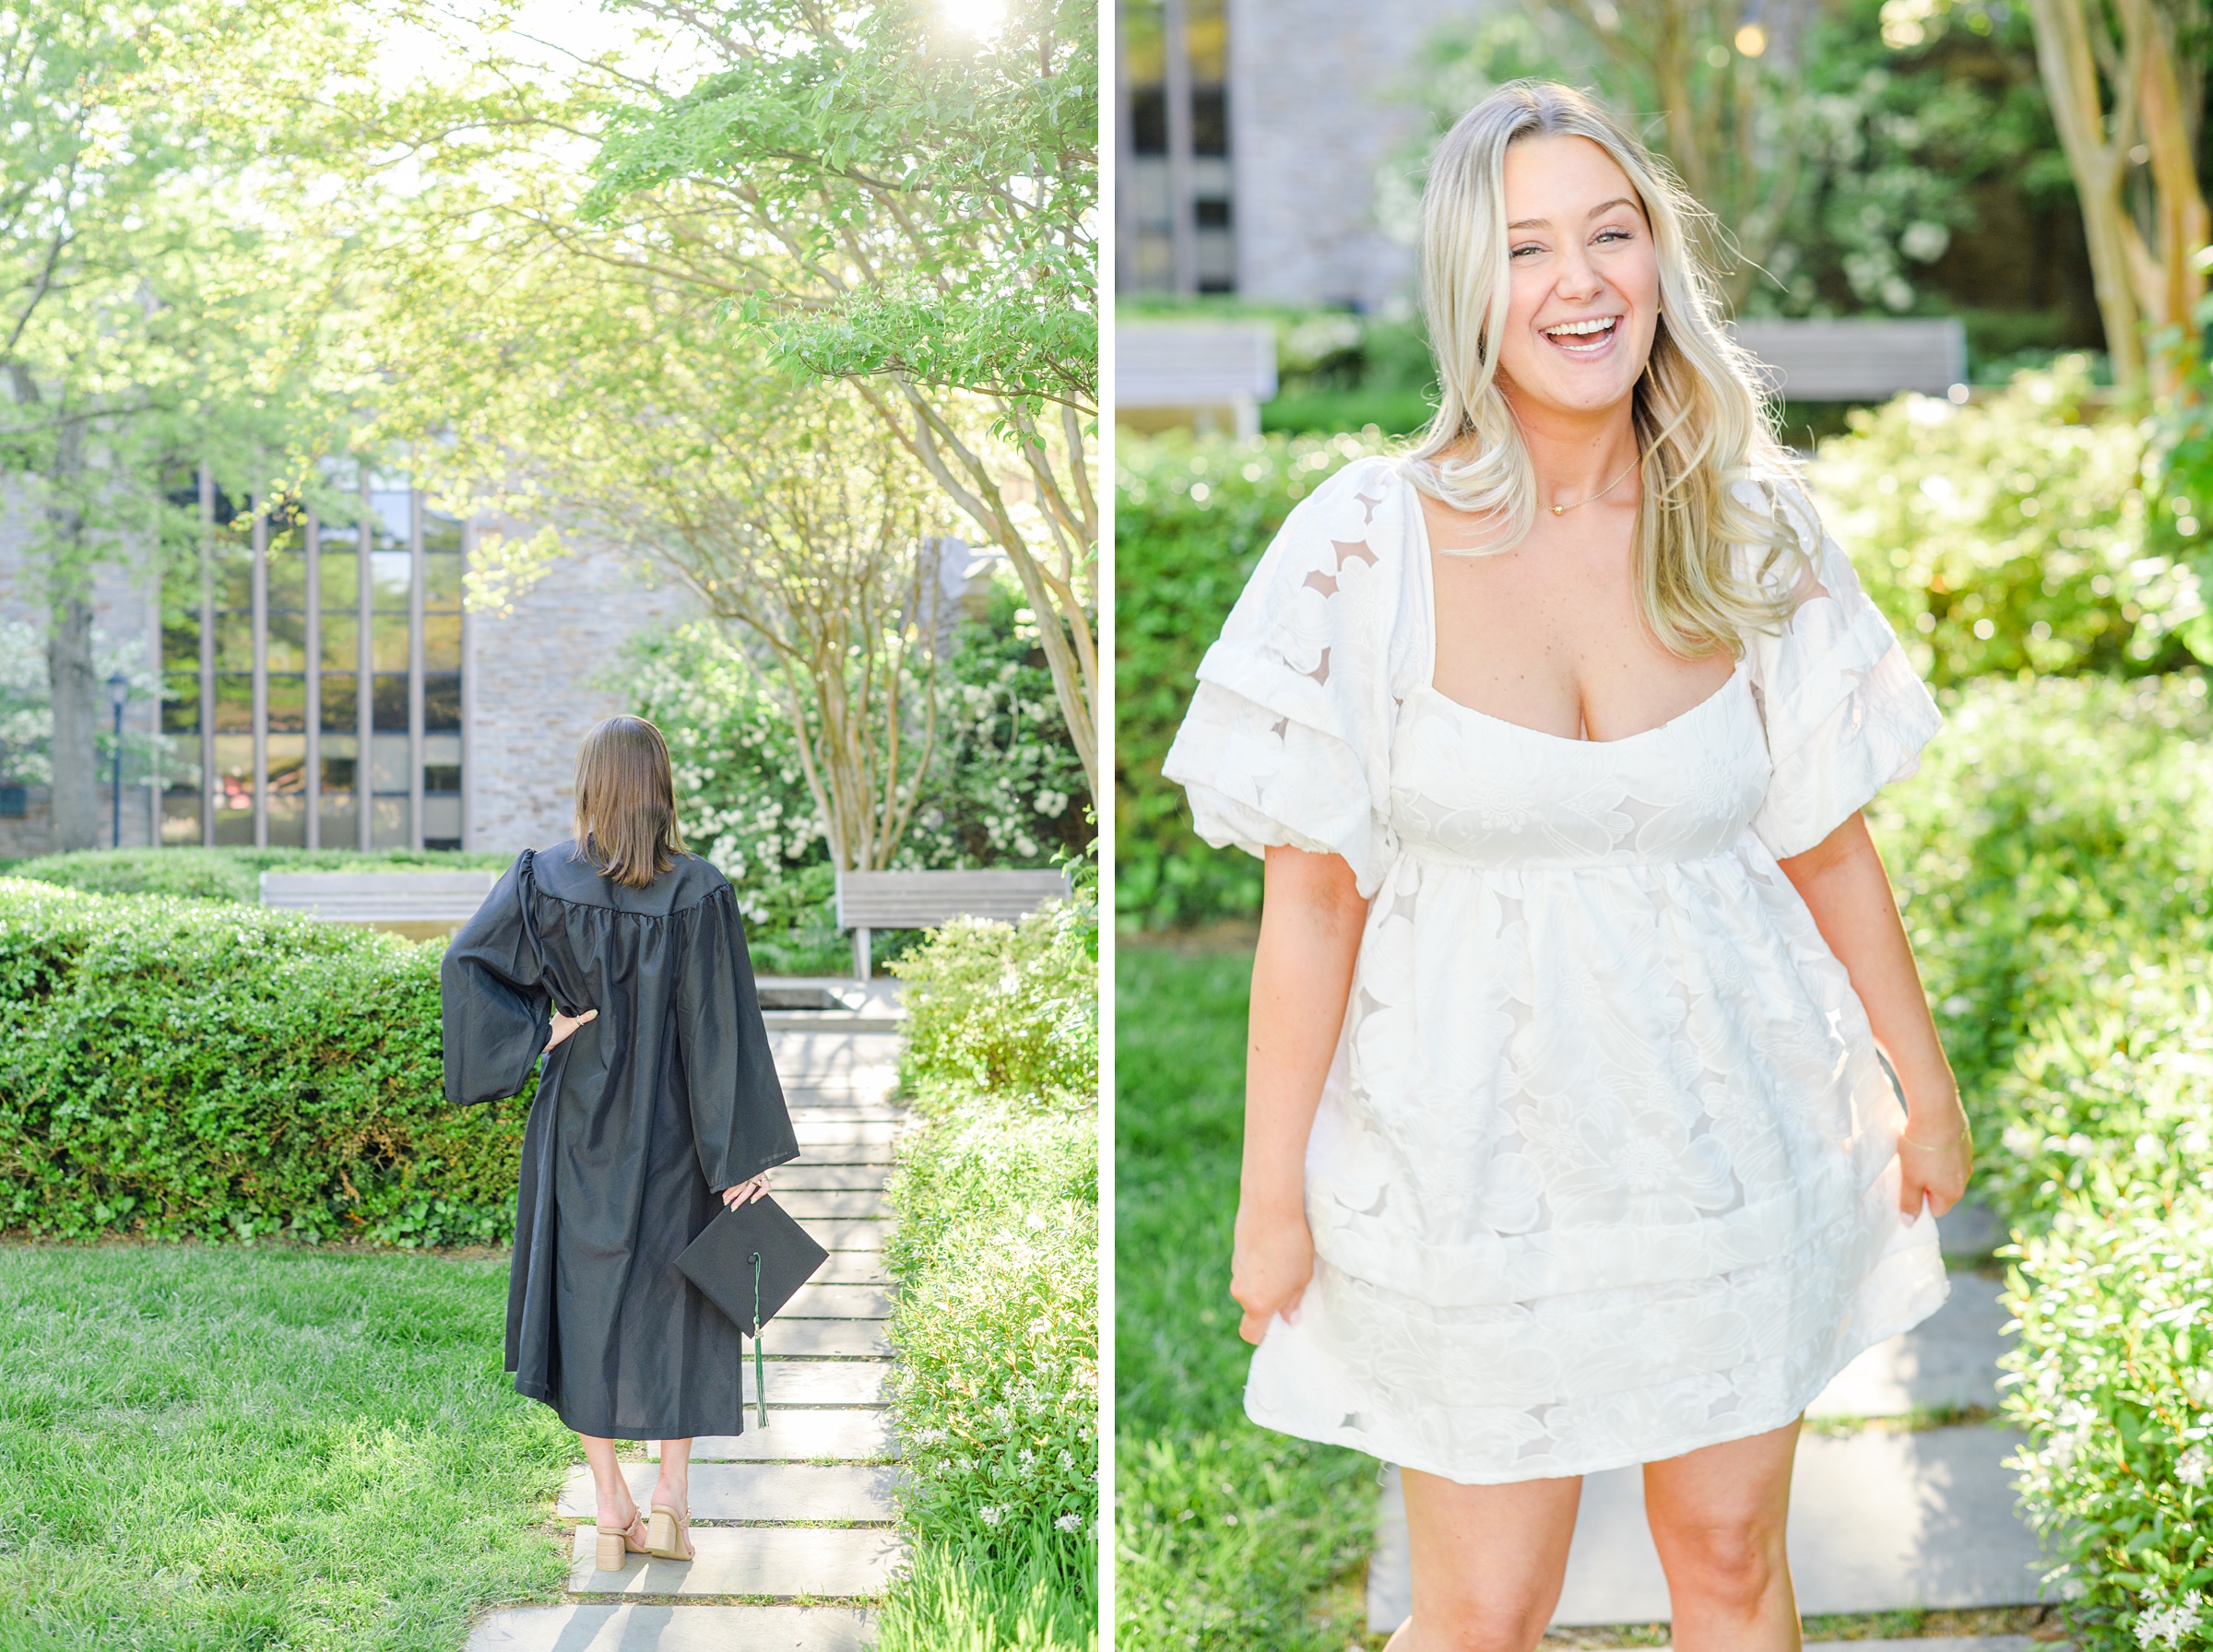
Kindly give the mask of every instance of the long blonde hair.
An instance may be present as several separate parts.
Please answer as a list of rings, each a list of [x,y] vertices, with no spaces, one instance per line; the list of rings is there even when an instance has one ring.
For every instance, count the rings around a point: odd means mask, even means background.
[[[1448,504],[1500,520],[1499,538],[1468,554],[1495,554],[1521,541],[1534,522],[1537,501],[1533,464],[1497,379],[1497,338],[1507,324],[1510,301],[1503,175],[1507,148],[1524,137],[1574,135],[1596,143],[1623,171],[1639,195],[1658,254],[1661,302],[1651,355],[1634,391],[1632,419],[1640,456],[1636,569],[1641,615],[1657,641],[1682,656],[1741,651],[1744,630],[1773,628],[1786,617],[1789,600],[1745,582],[1733,568],[1732,547],[1769,548],[1756,565],[1764,580],[1781,557],[1805,557],[1798,533],[1784,517],[1784,494],[1812,516],[1791,459],[1777,437],[1754,360],[1722,330],[1716,289],[1686,233],[1708,216],[1656,157],[1586,95],[1555,82],[1521,81],[1502,86],[1454,124],[1433,155],[1425,193],[1421,255],[1424,306],[1441,392],[1438,410],[1408,466],[1417,486]],[[1757,482],[1765,511],[1732,493],[1733,483]],[[1800,561],[1782,589],[1797,585]]]

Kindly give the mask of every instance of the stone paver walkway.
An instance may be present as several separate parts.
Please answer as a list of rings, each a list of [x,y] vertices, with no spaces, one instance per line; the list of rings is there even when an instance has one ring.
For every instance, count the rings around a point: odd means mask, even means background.
[[[773,1323],[766,1343],[769,1427],[749,1421],[743,1435],[694,1440],[690,1481],[695,1560],[685,1564],[633,1555],[620,1573],[594,1569],[594,1499],[588,1469],[577,1464],[560,1495],[556,1517],[574,1526],[567,1604],[503,1610],[478,1624],[467,1652],[858,1652],[871,1642],[870,1603],[881,1596],[904,1552],[893,1524],[895,1448],[883,1407],[892,1353],[883,1331],[893,1294],[881,1253],[891,1226],[882,1196],[902,1116],[888,1102],[900,1042],[888,1018],[858,1016],[827,1030],[791,1014],[771,1014],[772,1035],[802,1156],[772,1174],[776,1199],[831,1251],[830,1260]],[[648,1461],[625,1465],[626,1477],[642,1502],[657,1473],[658,1442],[645,1442]]]
[[[1802,1434],[1793,1472],[1789,1534],[1791,1564],[1801,1613],[1856,1613],[1919,1607],[1935,1609],[2024,1605],[2053,1598],[2038,1583],[2046,1564],[2015,1508],[2014,1472],[2002,1465],[2021,1439],[2013,1430],[1973,1422],[1909,1429],[1881,1421],[1997,1406],[1996,1361],[2006,1342],[1997,1280],[1956,1268],[1947,1304],[1921,1327],[1866,1351],[1844,1369],[1808,1410],[1808,1417],[1828,1426]],[[1586,1476],[1556,1624],[1572,1628],[1664,1621],[1671,1615],[1667,1591],[1645,1516],[1640,1467]],[[1368,1580],[1368,1626],[1380,1633],[1396,1627],[1411,1611],[1411,1578],[1403,1503],[1396,1469],[1386,1469]],[[1994,1243],[1986,1214],[1970,1210],[1943,1223],[1947,1256],[1980,1256]],[[1960,1644],[1960,1652],[2010,1652],[1986,1637]],[[1899,1645],[1936,1652],[1944,1643],[1917,1641]]]

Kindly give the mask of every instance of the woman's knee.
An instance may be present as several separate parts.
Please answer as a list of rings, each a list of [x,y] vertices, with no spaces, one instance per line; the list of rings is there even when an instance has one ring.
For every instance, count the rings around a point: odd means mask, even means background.
[[[1672,1589],[1690,1588],[1710,1603],[1751,1609],[1760,1604],[1787,1571],[1783,1528],[1766,1518],[1710,1517],[1672,1523],[1665,1535],[1655,1532]]]

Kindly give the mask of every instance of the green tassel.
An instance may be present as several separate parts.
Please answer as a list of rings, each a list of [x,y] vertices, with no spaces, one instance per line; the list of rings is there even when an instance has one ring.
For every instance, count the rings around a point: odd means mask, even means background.
[[[756,1371],[756,1400],[758,1420],[761,1426],[767,1427],[769,1421],[765,1401],[765,1382],[761,1334],[764,1328],[760,1313],[760,1287],[762,1258],[759,1252],[751,1253],[754,1274],[754,1361]]]

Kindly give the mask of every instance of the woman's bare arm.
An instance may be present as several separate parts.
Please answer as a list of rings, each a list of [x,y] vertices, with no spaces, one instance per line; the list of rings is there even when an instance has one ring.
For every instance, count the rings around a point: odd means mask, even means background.
[[[1304,1161],[1316,1111],[1343,1023],[1368,903],[1358,892],[1352,869],[1342,856],[1272,846],[1266,854],[1263,914],[1253,972],[1249,1030],[1246,1121],[1240,1197],[1237,1220],[1232,1292],[1244,1311],[1239,1335],[1257,1344],[1276,1313],[1293,1316],[1312,1271],[1312,1243],[1304,1210]]]
[[[1878,1044],[1897,1074],[1907,1102],[1906,1142],[1901,1144],[1901,1208],[1910,1219],[1919,1213],[1925,1192],[1932,1213],[1941,1215],[1960,1198],[1971,1167],[1971,1147],[1960,1136],[1965,1125],[1954,1078],[1937,1036],[1889,882],[1862,814],[1856,811],[1820,844],[1779,864],[1804,899],[1819,931],[1847,970]]]

